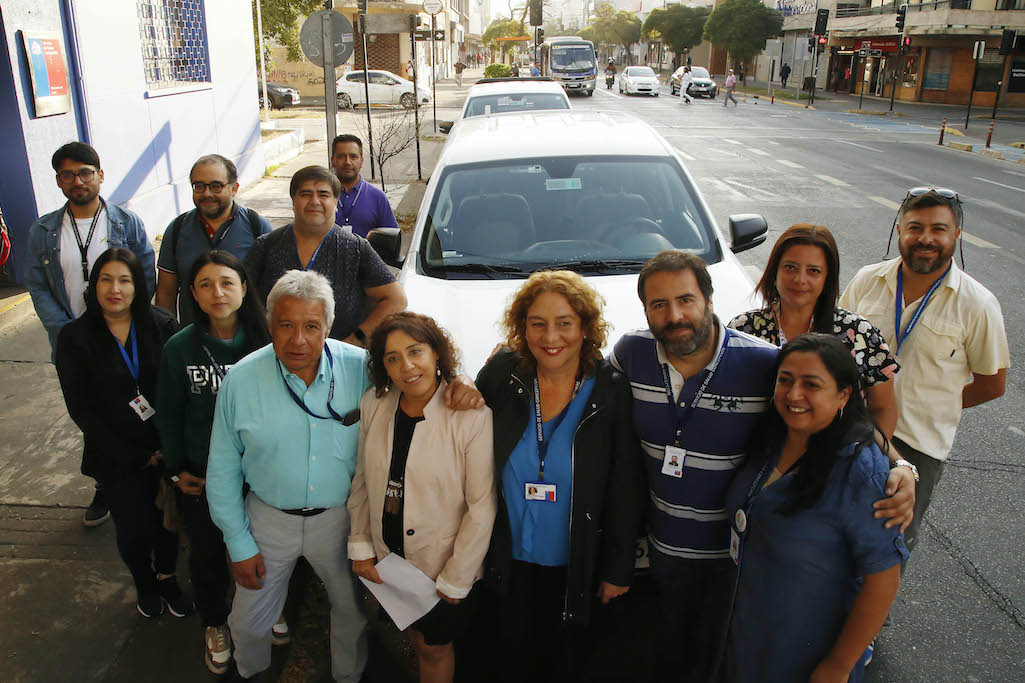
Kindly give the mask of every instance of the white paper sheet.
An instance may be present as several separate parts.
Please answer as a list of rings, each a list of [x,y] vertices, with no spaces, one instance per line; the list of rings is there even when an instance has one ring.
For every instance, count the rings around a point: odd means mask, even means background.
[[[406,560],[392,552],[375,565],[383,584],[376,584],[360,577],[361,581],[372,593],[394,622],[399,630],[404,630],[417,620],[428,613],[441,599],[437,596],[435,582]]]

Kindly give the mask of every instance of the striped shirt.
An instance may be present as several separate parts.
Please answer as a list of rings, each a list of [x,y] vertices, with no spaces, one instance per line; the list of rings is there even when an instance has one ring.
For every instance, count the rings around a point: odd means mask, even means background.
[[[685,381],[668,361],[662,346],[647,329],[625,334],[614,348],[609,361],[628,376],[634,399],[634,421],[641,443],[650,485],[649,539],[652,549],[667,555],[689,559],[718,559],[728,557],[729,535],[724,495],[736,469],[743,463],[751,435],[771,399],[778,349],[762,340],[725,327],[716,317],[719,344],[715,357],[701,372]],[[675,443],[676,408],[671,403],[666,389],[664,368],[668,374],[683,425],[679,446],[687,451],[681,479],[661,473],[666,446]]]

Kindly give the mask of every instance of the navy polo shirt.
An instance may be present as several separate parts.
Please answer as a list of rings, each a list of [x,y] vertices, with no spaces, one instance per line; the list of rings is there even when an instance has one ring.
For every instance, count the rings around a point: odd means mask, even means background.
[[[233,206],[231,217],[221,225],[213,239],[209,238],[205,227],[194,209],[183,214],[176,241],[173,236],[176,219],[169,224],[164,233],[156,265],[158,269],[176,275],[178,279],[178,318],[183,325],[193,321],[191,292],[189,287],[192,265],[199,256],[212,249],[222,249],[242,260],[260,235],[271,232],[272,226],[264,217],[257,215],[258,227],[251,226],[248,211],[236,202]]]
[[[347,193],[343,187],[336,209],[335,223],[342,228],[351,228],[353,233],[365,238],[371,229],[382,227],[398,228],[398,226],[389,201],[382,190],[361,178],[356,186]]]

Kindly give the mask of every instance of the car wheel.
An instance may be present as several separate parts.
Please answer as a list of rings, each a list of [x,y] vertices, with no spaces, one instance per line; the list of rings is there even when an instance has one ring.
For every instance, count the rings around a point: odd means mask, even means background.
[[[676,87],[672,86],[671,87],[671,95],[674,96],[678,95],[678,90]]]
[[[657,98],[658,97],[660,93],[658,92],[653,92],[652,95]]]
[[[351,97],[346,93],[338,93],[337,98],[337,103],[339,108],[344,109],[353,109],[353,103]]]
[[[416,100],[415,96],[411,93],[407,92],[408,93],[403,93],[400,97],[400,104],[406,109],[413,109],[416,105]]]

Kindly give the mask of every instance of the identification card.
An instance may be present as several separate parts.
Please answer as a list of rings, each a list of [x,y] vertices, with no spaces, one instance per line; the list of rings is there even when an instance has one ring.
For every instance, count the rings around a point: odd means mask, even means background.
[[[731,537],[729,550],[731,558],[739,566],[742,541],[739,535],[735,529],[731,528]]]
[[[525,485],[525,500],[532,501],[556,502],[556,492],[557,488],[555,484],[540,482],[527,482]]]
[[[155,409],[151,406],[146,397],[140,394],[130,401],[130,406],[135,413],[139,416],[142,421],[146,421],[155,415]]]
[[[662,468],[662,474],[678,478],[682,477],[686,456],[686,450],[678,447],[666,445],[665,452]]]

